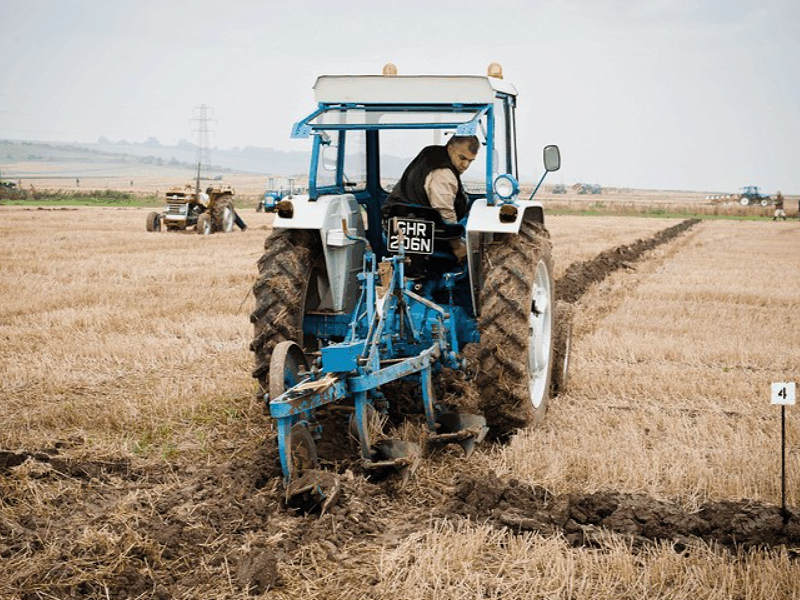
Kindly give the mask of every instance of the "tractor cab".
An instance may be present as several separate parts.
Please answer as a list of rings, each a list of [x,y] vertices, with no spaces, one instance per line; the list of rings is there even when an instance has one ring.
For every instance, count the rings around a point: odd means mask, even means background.
[[[516,151],[516,88],[499,77],[461,76],[320,76],[314,87],[318,108],[293,125],[292,138],[313,138],[309,180],[309,201],[313,202],[326,195],[352,194],[367,214],[367,237],[380,258],[387,252],[380,233],[380,207],[405,167],[424,146],[435,144],[445,144],[449,135],[476,135],[482,144],[475,162],[462,177],[471,204],[480,198],[488,207],[513,200],[518,194],[518,167]]]
[[[516,136],[517,89],[503,79],[499,65],[492,64],[486,76],[396,76],[396,69],[384,68],[384,75],[326,75],[318,77],[314,86],[316,108],[292,126],[291,137],[312,139],[308,194],[291,195],[275,205],[275,228],[321,229],[330,293],[326,308],[337,311],[351,309],[357,297],[346,290],[358,290],[354,275],[346,275],[361,265],[362,246],[350,243],[341,225],[343,217],[349,230],[366,238],[379,261],[392,252],[388,246],[392,234],[382,227],[381,207],[407,165],[421,149],[432,144],[445,145],[450,135],[478,137],[481,146],[476,159],[461,177],[468,199],[468,216],[461,224],[465,231],[437,231],[441,241],[444,235],[465,237],[468,248],[467,267],[474,288],[479,277],[479,249],[483,233],[517,233],[524,219],[544,223],[542,206],[530,198],[519,198],[519,178]],[[560,156],[557,146],[545,147],[545,173],[560,168]],[[474,309],[477,301],[475,288],[467,294]],[[334,279],[332,271],[343,273]]]

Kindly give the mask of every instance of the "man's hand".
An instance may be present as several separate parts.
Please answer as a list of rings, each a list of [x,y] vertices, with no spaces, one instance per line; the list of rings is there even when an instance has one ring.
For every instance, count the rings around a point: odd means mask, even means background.
[[[467,254],[467,248],[463,239],[450,240],[451,249],[459,262],[463,262],[463,261]]]

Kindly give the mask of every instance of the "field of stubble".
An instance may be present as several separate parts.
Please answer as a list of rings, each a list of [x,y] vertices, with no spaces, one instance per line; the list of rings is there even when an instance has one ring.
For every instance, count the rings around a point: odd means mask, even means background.
[[[521,432],[507,445],[485,446],[466,463],[453,451],[427,459],[407,487],[366,483],[358,472],[345,471],[345,498],[330,516],[296,515],[281,506],[280,480],[270,429],[250,374],[250,288],[271,217],[245,210],[249,230],[225,235],[149,234],[144,231],[145,210],[95,209],[44,212],[2,207],[0,216],[0,598],[245,598],[259,593],[269,598],[800,598],[800,528],[796,511],[786,524],[776,521],[779,497],[778,412],[768,404],[768,383],[796,379],[800,353],[800,223],[712,221],[699,224],[586,289],[578,300],[570,388],[552,404],[545,426]],[[553,217],[549,221],[558,280],[570,265],[676,224],[673,220],[598,217]],[[800,427],[789,409],[788,504],[796,508],[800,494]]]

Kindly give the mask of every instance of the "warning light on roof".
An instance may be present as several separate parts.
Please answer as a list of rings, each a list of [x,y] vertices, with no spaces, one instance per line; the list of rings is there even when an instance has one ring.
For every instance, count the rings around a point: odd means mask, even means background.
[[[489,64],[487,71],[488,76],[500,79],[504,78],[503,77],[502,67],[498,62],[493,62]]]
[[[392,63],[387,63],[383,66],[382,73],[383,76],[396,76],[398,72],[396,66]]]

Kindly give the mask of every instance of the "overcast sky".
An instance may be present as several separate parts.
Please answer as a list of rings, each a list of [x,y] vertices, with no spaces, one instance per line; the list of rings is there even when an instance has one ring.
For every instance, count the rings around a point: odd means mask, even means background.
[[[221,147],[249,145],[301,150],[309,142],[289,140],[290,124],[314,108],[311,88],[317,74],[378,73],[385,62],[394,61],[401,74],[484,74],[489,61],[498,61],[519,91],[518,123],[521,179],[532,179],[541,169],[541,146],[555,142],[562,148],[563,168],[551,181],[587,181],[635,187],[731,191],[751,182],[772,191],[800,193],[800,4],[797,0],[745,2],[723,0],[703,2],[657,1],[430,2],[260,2],[74,1],[0,0],[0,138],[92,142],[100,136],[139,142],[153,135],[166,145],[191,136],[192,107],[203,102],[215,108],[215,144]]]

